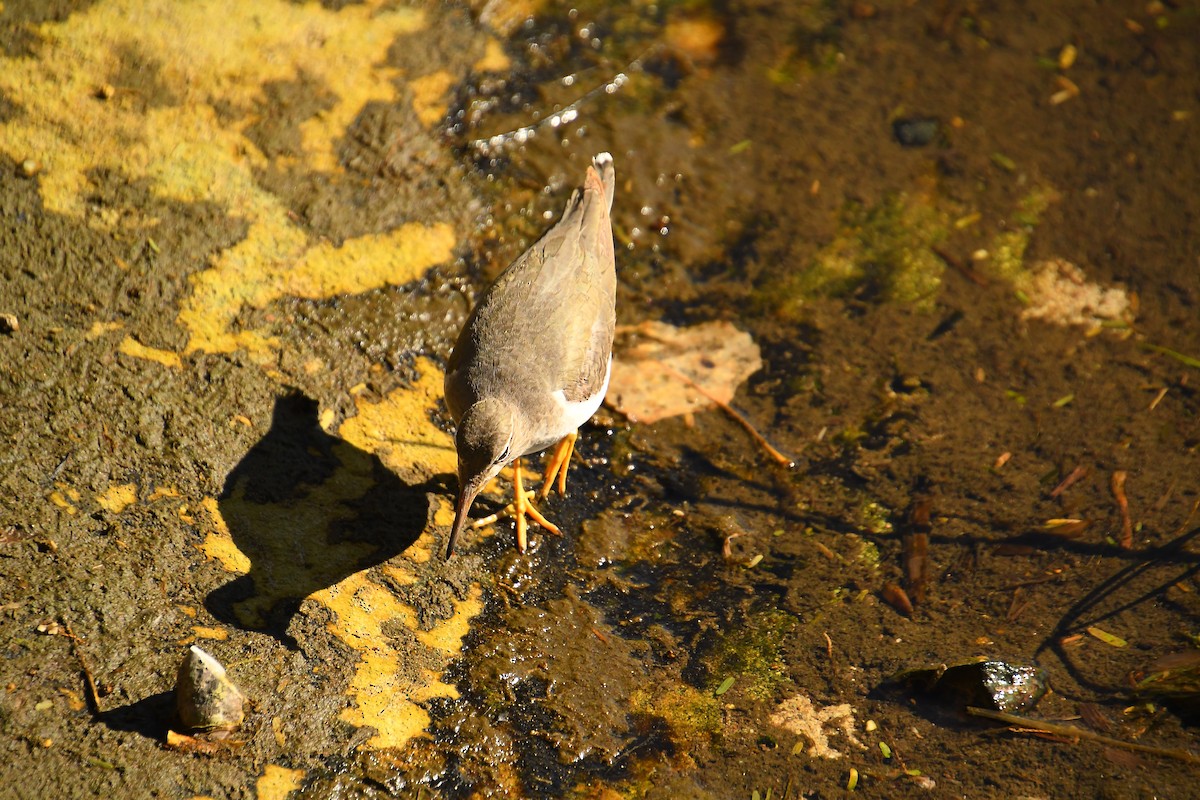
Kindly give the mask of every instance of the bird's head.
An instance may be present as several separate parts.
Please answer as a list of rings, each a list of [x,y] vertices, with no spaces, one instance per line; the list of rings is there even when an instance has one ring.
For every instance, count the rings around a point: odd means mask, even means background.
[[[460,420],[456,434],[459,488],[454,521],[447,548],[447,557],[452,556],[458,535],[466,524],[468,512],[477,494],[507,464],[522,454],[516,437],[517,415],[511,404],[496,398],[488,398],[478,402],[469,408]]]

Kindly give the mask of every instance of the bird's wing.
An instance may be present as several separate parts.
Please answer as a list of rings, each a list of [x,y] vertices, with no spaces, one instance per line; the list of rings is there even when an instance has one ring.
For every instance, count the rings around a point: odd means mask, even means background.
[[[573,193],[560,220],[499,276],[481,300],[468,321],[448,365],[448,373],[469,362],[472,369],[519,372],[524,381],[537,380],[550,392],[561,390],[572,400],[588,398],[598,391],[606,374],[615,320],[615,275],[613,241],[609,216],[613,180],[611,160],[595,160],[583,187]],[[482,353],[505,353],[504,359],[481,364]]]
[[[547,246],[541,251],[543,264],[536,286],[541,301],[538,305],[553,316],[548,329],[560,331],[559,355],[553,389],[563,391],[568,401],[577,402],[592,397],[601,390],[607,374],[615,323],[615,272],[613,238],[609,216],[615,179],[610,156],[606,155],[593,161],[582,189],[574,193],[560,221],[543,240]]]

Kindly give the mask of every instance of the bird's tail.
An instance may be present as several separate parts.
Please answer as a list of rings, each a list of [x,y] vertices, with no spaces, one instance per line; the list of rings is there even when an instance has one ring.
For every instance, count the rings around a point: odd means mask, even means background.
[[[607,210],[610,214],[615,194],[615,171],[613,159],[609,152],[601,152],[592,158],[592,166],[589,170],[585,184],[585,188],[598,188],[603,192],[607,203]],[[595,186],[593,182],[599,183],[599,187]]]

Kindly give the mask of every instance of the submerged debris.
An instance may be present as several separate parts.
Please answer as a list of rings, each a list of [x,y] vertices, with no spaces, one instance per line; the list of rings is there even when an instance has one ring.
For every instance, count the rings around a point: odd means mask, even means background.
[[[1200,717],[1200,649],[1166,655],[1157,659],[1143,671],[1132,676],[1135,694],[1140,697],[1155,700],[1168,705],[1184,716],[1194,719]]]
[[[854,729],[854,710],[850,704],[817,707],[807,695],[797,694],[781,703],[769,719],[775,725],[805,737],[810,743],[806,751],[809,756],[830,759],[842,758],[844,754],[831,747],[826,729],[831,728],[845,736],[851,743],[863,751],[867,747],[856,737]],[[798,753],[804,750],[802,740],[793,752]]]
[[[697,65],[710,65],[717,61],[726,36],[725,27],[717,17],[700,14],[678,14],[669,19],[663,31],[664,41],[673,51],[683,56],[690,62]]]
[[[881,598],[903,615],[909,617],[913,616],[915,609],[913,601],[902,587],[892,582],[884,583],[884,585],[881,590]]]
[[[910,117],[895,120],[892,125],[893,136],[899,144],[905,147],[918,147],[925,146],[933,142],[939,136],[939,121],[932,117]]]
[[[178,672],[176,688],[176,708],[180,722],[185,729],[195,731],[228,732],[238,729],[244,718],[243,706],[245,699],[238,687],[229,679],[223,666],[213,657],[197,646],[192,645]]]
[[[927,589],[931,579],[931,572],[929,554],[929,536],[932,529],[932,498],[927,495],[918,493],[914,495],[907,517],[904,531],[902,535],[902,552],[904,575],[904,587],[913,607],[924,603]]]
[[[984,718],[1009,725],[1012,732],[1038,735],[1048,734],[1068,742],[1084,740],[1098,743],[1108,746],[1172,759],[1195,765],[1200,765],[1200,758],[1189,751],[1181,749],[1161,748],[1107,736],[1077,726],[1035,719],[1014,714],[970,707],[966,710],[970,715]]]
[[[1027,280],[1018,286],[1028,298],[1029,304],[1022,313],[1022,319],[1038,319],[1058,325],[1076,325],[1097,326],[1106,321],[1121,320],[1132,317],[1132,304],[1130,296],[1122,288],[1107,288],[1087,280],[1083,270],[1065,259],[1051,259],[1034,264]]]
[[[1124,489],[1127,476],[1127,472],[1123,470],[1114,471],[1111,477],[1111,489],[1118,506],[1122,521],[1122,531],[1118,541],[1122,549],[1133,549],[1133,525],[1129,510],[1129,503]]]

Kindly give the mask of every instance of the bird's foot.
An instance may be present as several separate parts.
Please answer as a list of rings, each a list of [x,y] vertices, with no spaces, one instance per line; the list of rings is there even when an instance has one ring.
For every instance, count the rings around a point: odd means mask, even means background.
[[[526,552],[528,541],[528,524],[527,517],[546,530],[556,535],[562,535],[560,530],[556,525],[545,518],[533,504],[532,500],[536,494],[531,490],[525,491],[523,484],[520,459],[513,461],[514,479],[514,501],[499,512],[474,521],[471,526],[476,529],[492,524],[504,518],[512,517],[515,522],[517,550],[522,553]]]
[[[547,462],[547,466],[542,485],[537,495],[538,500],[544,500],[548,495],[557,477],[559,495],[565,494],[567,473],[569,464],[578,435],[577,431],[573,431],[559,441]]]
[[[500,510],[492,514],[472,520],[469,524],[472,529],[477,530],[494,524],[504,519],[509,519],[514,517],[515,504],[510,502]],[[525,492],[526,498],[530,500],[534,498],[535,493],[532,489]]]

